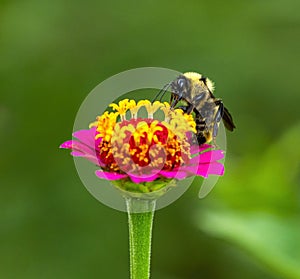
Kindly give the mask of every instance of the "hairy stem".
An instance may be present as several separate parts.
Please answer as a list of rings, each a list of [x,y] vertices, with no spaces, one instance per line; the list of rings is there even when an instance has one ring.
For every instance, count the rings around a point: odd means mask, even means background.
[[[134,198],[126,198],[126,203],[128,215],[129,233],[130,267],[130,279],[150,279],[150,270],[151,248],[152,229],[153,219],[156,201],[154,200],[146,200]]]

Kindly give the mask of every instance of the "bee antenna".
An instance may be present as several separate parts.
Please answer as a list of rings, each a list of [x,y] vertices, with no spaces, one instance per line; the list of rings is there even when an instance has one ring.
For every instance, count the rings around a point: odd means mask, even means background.
[[[172,83],[169,83],[165,85],[156,95],[152,102],[152,103],[157,100],[157,99],[161,94],[160,100],[160,102],[167,91],[171,84]]]

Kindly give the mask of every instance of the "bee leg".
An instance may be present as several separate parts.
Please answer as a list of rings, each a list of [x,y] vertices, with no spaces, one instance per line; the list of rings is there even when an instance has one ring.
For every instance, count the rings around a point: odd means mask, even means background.
[[[172,95],[171,93],[170,103],[171,105],[174,99],[173,93]]]
[[[189,105],[187,108],[186,112],[187,114],[191,114],[191,113],[194,109],[194,105],[190,104]]]
[[[171,108],[174,108],[176,106],[178,102],[182,100],[183,96],[183,94],[181,93],[177,94],[173,93],[172,95],[170,105],[171,103]]]
[[[178,98],[177,99],[175,95],[174,97],[172,96],[170,103],[170,107],[173,108],[176,106],[179,101]]]
[[[217,135],[219,126],[219,122],[215,122],[213,128],[213,133],[212,137],[213,145],[214,149],[217,149],[218,147],[216,140]]]
[[[222,101],[221,100],[217,100],[216,102],[215,100],[215,105],[218,106],[218,110],[215,117],[215,121],[219,123],[221,120],[223,116],[224,110],[224,106]]]
[[[188,106],[180,106],[175,109],[179,109],[183,110],[183,111],[185,114],[188,108]]]
[[[222,118],[224,110],[224,106],[222,101],[221,100],[217,100],[216,102],[215,100],[215,105],[218,106],[218,109],[214,119],[213,132],[212,136],[215,147],[217,147],[216,142],[217,133],[218,133],[219,124]]]
[[[187,106],[180,106],[176,108],[183,110],[183,112],[189,114],[193,111],[194,107],[194,106],[190,104]]]
[[[215,150],[216,148],[217,150],[218,146],[216,142],[216,138],[213,138],[213,146]]]

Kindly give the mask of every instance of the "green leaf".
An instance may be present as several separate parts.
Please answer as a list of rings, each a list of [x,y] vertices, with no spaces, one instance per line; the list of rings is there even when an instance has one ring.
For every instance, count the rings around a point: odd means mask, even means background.
[[[226,168],[231,170],[220,181],[218,190],[214,192],[214,205],[209,200],[205,210],[201,209],[196,222],[199,228],[211,235],[231,242],[247,251],[271,269],[276,274],[280,274],[283,278],[300,279],[300,235],[298,181],[300,176],[299,162],[300,164],[300,123],[288,130],[274,143],[266,148],[265,152],[259,154],[247,155],[237,160],[227,161]]]
[[[197,220],[201,220],[201,229],[208,233],[220,238],[226,239],[248,251],[255,257],[271,268],[275,273],[280,275],[287,279],[300,279],[300,273],[299,265],[300,261],[300,229],[299,220],[291,218],[287,219],[280,218],[274,215],[263,213],[243,213],[231,212],[229,210],[220,212],[201,212],[201,217]]]

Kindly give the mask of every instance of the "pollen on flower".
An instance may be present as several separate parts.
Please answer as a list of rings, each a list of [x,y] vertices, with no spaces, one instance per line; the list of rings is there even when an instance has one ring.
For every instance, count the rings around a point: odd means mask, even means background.
[[[148,118],[150,118],[152,119],[154,114],[157,110],[163,106],[163,103],[162,103],[158,101],[156,101],[153,103],[148,100],[142,100],[138,102],[138,106],[144,106],[148,114]]]
[[[121,120],[125,120],[125,115],[128,109],[132,109],[132,108],[136,107],[136,102],[133,100],[125,99],[120,101],[119,101],[118,105],[114,103],[110,104],[109,106],[113,108],[113,110],[117,111],[121,118]]]
[[[114,127],[115,127],[116,122],[117,118],[117,113],[110,113],[106,111],[104,114],[98,117],[97,116],[97,121],[91,124],[90,126],[96,126],[96,132],[97,130],[96,139],[101,138],[105,141],[109,142],[112,136]]]
[[[118,188],[125,192],[146,193],[159,192],[159,190],[164,189],[159,195],[175,185],[175,180],[181,180],[196,175],[206,178],[210,175],[224,175],[224,165],[218,161],[224,158],[223,150],[215,150],[211,144],[194,145],[193,137],[197,127],[192,115],[187,115],[183,110],[171,108],[169,103],[156,102],[152,103],[147,100],[137,101],[126,99],[116,103],[111,104],[112,112],[106,111],[90,124],[88,130],[83,129],[73,133],[74,139],[64,142],[60,147],[72,150],[71,155],[75,157],[82,157],[88,160],[100,168],[95,171],[96,176],[101,179],[110,180]],[[149,114],[145,117],[141,117],[145,112]],[[143,112],[138,111],[142,108]]]
[[[153,103],[147,100],[142,100],[137,103],[133,100],[124,99],[117,104],[109,104],[115,112],[106,112],[97,118],[97,121],[90,125],[96,126],[96,139],[102,138],[98,147],[99,153],[97,156],[103,165],[105,170],[113,172],[124,173],[124,172],[139,173],[146,169],[151,171],[156,169],[169,171],[178,168],[190,159],[189,144],[186,135],[188,131],[195,131],[195,123],[191,117],[184,114],[182,110],[171,110],[169,103],[162,103],[157,101]],[[165,121],[161,121],[153,119],[153,115],[158,110],[162,110],[165,115]],[[148,114],[148,118],[138,118],[138,112],[141,107],[145,107]],[[130,109],[132,118],[127,120],[124,115]],[[116,121],[119,114],[120,116],[120,121]]]

